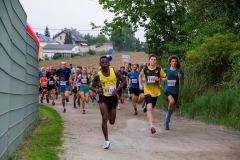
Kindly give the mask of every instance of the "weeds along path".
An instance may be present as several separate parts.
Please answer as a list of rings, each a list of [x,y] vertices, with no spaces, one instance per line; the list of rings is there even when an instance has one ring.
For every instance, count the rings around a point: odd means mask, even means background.
[[[62,109],[59,100],[54,108],[59,112],[63,119],[64,123],[63,146],[64,151],[60,156],[59,154],[61,160],[129,160],[137,159],[142,160],[157,160],[155,159],[167,160],[239,160],[240,154],[240,132],[228,130],[219,126],[205,124],[200,122],[177,117],[173,117],[170,131],[164,131],[164,113],[156,108],[154,111],[154,122],[157,129],[157,133],[153,135],[148,132],[147,125],[146,115],[140,111],[138,116],[133,115],[133,110],[129,101],[125,102],[121,109],[117,111],[117,115],[116,124],[113,126],[109,126],[109,139],[112,141],[111,150],[103,150],[104,139],[101,129],[101,118],[98,106],[89,104],[86,107],[87,114],[85,115],[81,114],[81,109],[74,109],[73,107],[72,100],[67,106],[67,113],[62,113]]]

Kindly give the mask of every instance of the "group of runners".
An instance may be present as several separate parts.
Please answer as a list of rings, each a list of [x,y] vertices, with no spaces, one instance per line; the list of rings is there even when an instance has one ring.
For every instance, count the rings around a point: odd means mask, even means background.
[[[170,56],[168,59],[168,63],[167,67],[163,68],[157,66],[157,56],[153,54],[149,56],[149,62],[143,65],[133,64],[126,66],[121,66],[119,70],[115,70],[110,64],[108,57],[104,56],[100,57],[99,68],[89,68],[88,66],[72,68],[73,67],[67,68],[65,62],[61,62],[61,68],[57,70],[53,67],[49,67],[47,72],[43,67],[40,76],[40,81],[41,103],[45,94],[48,104],[50,99],[53,105],[55,104],[54,100],[59,92],[61,95],[62,104],[63,108],[63,112],[66,112],[66,102],[69,102],[69,90],[73,95],[73,107],[76,108],[81,106],[83,114],[86,114],[85,106],[89,101],[89,96],[93,103],[97,98],[102,118],[102,129],[105,140],[104,148],[108,149],[111,144],[108,137],[108,120],[111,125],[115,124],[117,109],[120,109],[120,104],[124,104],[124,95],[126,89],[129,94],[129,98],[132,102],[133,110],[134,115],[138,115],[138,107],[140,104],[147,115],[149,130],[152,134],[156,133],[156,130],[153,124],[153,111],[157,102],[157,98],[160,96],[162,89],[168,100],[168,108],[166,112],[165,125],[166,130],[170,129],[169,123],[170,125],[171,116],[174,111],[178,98],[180,84],[183,84],[184,76],[178,56]]]

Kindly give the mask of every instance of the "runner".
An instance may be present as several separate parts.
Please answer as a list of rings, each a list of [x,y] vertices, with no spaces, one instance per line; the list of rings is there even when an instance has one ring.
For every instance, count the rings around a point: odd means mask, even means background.
[[[149,125],[149,128],[152,134],[153,134],[157,131],[156,130],[153,125],[153,116],[152,111],[156,104],[158,96],[161,94],[160,89],[161,89],[160,78],[165,78],[162,80],[165,80],[166,75],[162,69],[158,67],[157,66],[157,59],[156,55],[153,55],[153,54],[149,56],[149,66],[146,66],[141,72],[139,78],[140,89],[143,89],[144,89],[145,100],[147,107],[147,117]],[[145,76],[145,79],[144,88],[143,88],[142,83],[142,77]]]
[[[137,70],[137,64],[133,64],[132,67],[132,71],[128,73],[127,80],[128,87],[129,89],[132,102],[134,109],[134,114],[136,115],[138,114],[137,107],[138,100],[140,92],[139,87],[139,80],[138,82],[139,72]]]
[[[118,102],[119,102],[117,107],[118,109],[119,111],[120,109],[120,103],[123,104],[124,102],[124,94],[123,96],[124,88],[125,90],[127,86],[125,86],[121,89],[123,90],[119,90],[117,91],[118,97]],[[125,80],[127,76],[127,72],[125,72],[125,66],[121,66],[119,72],[123,78],[124,76]],[[120,84],[121,86],[121,81],[119,80],[117,80],[117,88],[118,88]]]
[[[76,99],[77,101],[78,107],[80,107],[80,98],[81,98],[80,94],[79,90],[80,92],[80,87],[81,83],[79,82],[80,72],[80,68],[76,68],[75,72],[76,73],[72,74],[72,79],[71,77],[72,81],[72,86],[71,84],[72,88],[73,96],[74,107],[75,109],[77,108],[76,103]]]
[[[111,69],[109,61],[107,57],[108,56],[103,56],[100,58],[100,62],[101,70],[97,73],[99,74],[95,76],[93,84],[93,89],[96,89],[96,86],[100,83],[102,88],[98,90],[99,96],[99,105],[102,117],[102,130],[105,138],[105,142],[104,149],[109,149],[110,145],[110,142],[108,138],[108,130],[107,123],[109,119],[110,125],[114,125],[116,117],[116,109],[118,102],[117,95],[117,91],[122,90],[123,86],[125,86],[126,82],[125,78],[121,76],[121,74],[116,71],[112,68]],[[121,81],[121,85],[119,85],[117,89],[116,87],[117,79]]]
[[[93,66],[90,72],[90,98],[92,102],[93,105],[94,103],[94,102],[96,99],[96,94],[95,90],[92,89],[92,85],[94,78],[97,73],[94,67]]]
[[[54,75],[51,75],[48,80],[47,83],[47,103],[49,103],[49,99],[53,100],[52,101],[52,105],[54,106],[55,104],[54,98],[55,99],[54,97],[56,96],[54,96],[56,91],[57,86],[56,88],[56,82],[54,78]]]
[[[168,60],[168,64],[169,66],[164,69],[165,72],[167,76],[167,80],[165,81],[164,82],[164,92],[168,99],[168,109],[166,113],[165,125],[165,129],[168,130],[170,129],[169,125],[171,117],[172,114],[175,108],[176,103],[177,103],[179,92],[179,84],[180,82],[182,86],[184,82],[184,75],[180,67],[181,67],[180,62],[177,56],[170,56]]]
[[[139,101],[137,102],[140,104],[142,104],[143,111],[147,112],[146,111],[146,109],[145,104],[146,104],[144,100],[145,100],[144,92],[144,88],[140,89]],[[145,76],[142,76],[142,86],[144,86],[145,80]],[[140,65],[139,69],[140,73],[144,67],[144,65]]]
[[[66,68],[66,62],[61,62],[61,68],[57,70],[56,75],[58,77],[59,83],[59,90],[61,94],[62,100],[63,112],[66,112],[65,99],[68,103],[68,96],[69,92],[68,94],[69,88],[69,80],[71,72],[72,71],[68,68]]]
[[[86,114],[85,106],[87,102],[88,104],[89,100],[89,87],[90,81],[89,76],[87,72],[87,67],[85,67],[87,66],[83,67],[82,74],[80,75],[80,79],[79,79],[81,84],[80,89],[81,101],[83,109],[82,113],[85,114]]]
[[[46,94],[47,90],[47,82],[46,71],[44,72],[42,72],[42,76],[39,81],[40,89],[41,99],[40,97],[40,102],[43,103],[44,95]]]

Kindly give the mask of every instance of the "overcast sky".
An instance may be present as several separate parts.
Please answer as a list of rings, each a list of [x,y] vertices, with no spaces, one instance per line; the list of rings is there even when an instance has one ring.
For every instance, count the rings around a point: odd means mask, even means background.
[[[79,30],[83,34],[89,33],[96,36],[99,32],[95,31],[91,31],[91,27],[90,23],[93,22],[98,25],[103,25],[104,20],[111,20],[114,15],[107,11],[102,9],[102,6],[98,4],[98,0],[36,0],[20,0],[20,1],[28,16],[28,22],[36,32],[44,33],[43,29],[47,26],[49,27],[51,36],[52,36],[60,31],[59,29],[68,28],[75,28]],[[136,34],[136,38],[140,38],[141,41],[145,41],[143,30],[139,30]]]

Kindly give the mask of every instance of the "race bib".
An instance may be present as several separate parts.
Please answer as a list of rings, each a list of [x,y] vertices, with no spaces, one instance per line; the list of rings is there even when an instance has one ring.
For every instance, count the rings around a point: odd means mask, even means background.
[[[67,85],[66,84],[66,81],[60,81],[60,85],[63,86]]]
[[[114,86],[110,86],[106,88],[106,92],[108,95],[112,95],[114,90],[115,90],[115,87]]]
[[[170,86],[175,86],[176,84],[176,80],[167,80],[167,85]]]
[[[138,80],[136,79],[132,79],[132,83],[134,84],[138,83]]]
[[[147,83],[155,83],[156,81],[155,80],[155,76],[147,76]]]
[[[49,81],[49,85],[54,85],[54,81]]]
[[[85,83],[86,84],[87,83],[87,79],[81,79],[81,83]]]
[[[78,83],[78,87],[82,86],[81,85],[81,83]]]

